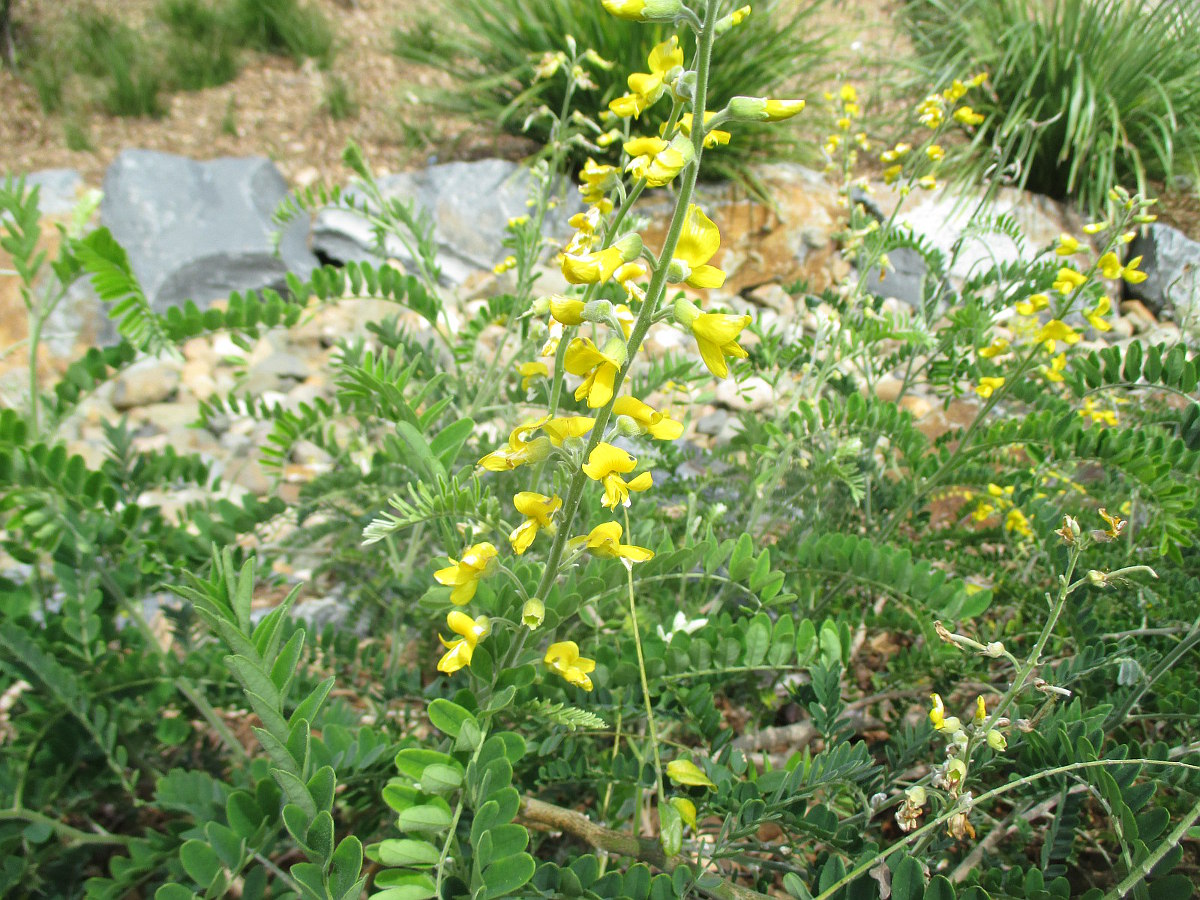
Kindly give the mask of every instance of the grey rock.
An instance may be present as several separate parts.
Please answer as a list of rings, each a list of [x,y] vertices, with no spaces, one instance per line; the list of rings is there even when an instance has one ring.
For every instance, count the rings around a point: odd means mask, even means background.
[[[865,287],[868,292],[874,295],[894,298],[905,303],[914,308],[920,308],[923,297],[923,283],[927,274],[927,267],[924,259],[918,251],[907,247],[901,247],[887,252],[890,265],[881,280],[878,265],[867,271]]]
[[[1192,240],[1173,227],[1158,222],[1150,225],[1145,233],[1134,240],[1129,247],[1129,256],[1143,256],[1140,267],[1147,275],[1146,280],[1139,284],[1126,286],[1126,296],[1142,300],[1155,315],[1168,317],[1183,325],[1195,326],[1200,318],[1200,242]]]
[[[71,169],[47,169],[32,173],[26,179],[26,188],[39,187],[39,209],[43,215],[60,215],[70,213],[76,205],[83,187],[83,180],[78,171]]]
[[[425,210],[432,218],[444,283],[459,286],[474,272],[491,269],[504,255],[501,243],[508,218],[528,214],[526,201],[530,195],[530,176],[524,168],[508,161],[492,159],[473,162],[458,162],[432,166],[424,170],[378,178],[378,186],[385,199],[414,203],[418,210]],[[410,269],[415,263],[405,246],[397,237],[388,237],[380,255],[372,226],[359,215],[343,209],[327,208],[318,213],[313,224],[313,249],[324,257],[337,262],[370,261],[385,258],[396,259]],[[567,219],[582,207],[573,197],[547,214],[546,233],[565,235]],[[361,192],[351,189],[350,194],[361,198]]]
[[[161,402],[171,396],[179,386],[181,377],[178,365],[169,360],[150,358],[133,363],[115,381],[111,399],[112,406],[119,411]]]
[[[283,288],[288,271],[307,277],[318,261],[306,246],[308,223],[297,219],[283,231],[277,256],[274,250],[272,214],[288,192],[286,183],[276,167],[266,158],[222,158],[201,162],[157,151],[123,150],[105,174],[100,220],[128,252],[133,269],[154,309],[159,312],[190,299],[202,307],[235,291]]]

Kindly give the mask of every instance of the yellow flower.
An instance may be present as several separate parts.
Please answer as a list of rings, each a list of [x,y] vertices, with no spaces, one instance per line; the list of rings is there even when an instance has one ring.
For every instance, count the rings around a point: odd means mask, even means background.
[[[522,624],[531,631],[535,630],[542,625],[545,615],[545,608],[544,603],[536,598],[532,598],[524,603],[522,610]]]
[[[455,588],[450,595],[451,602],[457,605],[464,605],[473,598],[477,590],[479,581],[488,574],[497,555],[498,551],[491,543],[483,542],[469,547],[458,562],[450,558],[451,565],[435,572],[434,577],[438,583]]]
[[[583,323],[582,315],[586,304],[582,300],[565,298],[560,296],[552,296],[549,301],[550,314],[559,323],[570,326],[577,326]]]
[[[671,182],[694,157],[695,152],[691,140],[683,134],[677,134],[664,146],[661,139],[651,137],[629,142],[625,146],[626,151],[633,157],[625,168],[637,178],[646,180],[648,187],[661,187]]]
[[[491,630],[489,618],[484,614],[474,619],[459,610],[448,612],[447,625],[452,631],[461,636],[457,639],[447,641],[439,635],[439,639],[447,651],[438,662],[437,669],[442,672],[451,674],[469,665],[478,642],[487,636]]]
[[[1060,341],[1068,345],[1076,344],[1080,339],[1079,334],[1070,326],[1058,319],[1052,319],[1042,326],[1035,336],[1035,341],[1043,343],[1048,353],[1056,353],[1057,345]]]
[[[1095,330],[1102,332],[1110,331],[1112,327],[1110,323],[1103,317],[1111,311],[1111,299],[1107,296],[1102,296],[1096,305],[1093,309],[1083,313],[1084,317]]]
[[[1024,537],[1032,537],[1032,532],[1028,519],[1019,509],[1013,508],[1007,513],[1004,527],[1006,531],[1014,532]]]
[[[964,106],[954,110],[953,117],[955,121],[965,126],[976,126],[980,124],[984,121],[984,116],[975,112],[968,106]]]
[[[1010,344],[1008,340],[997,337],[986,347],[979,350],[978,353],[981,357],[988,358],[993,358],[1006,352],[1009,348]]]
[[[606,249],[594,252],[564,253],[560,255],[560,265],[562,273],[568,282],[574,284],[587,284],[598,283],[608,280],[621,265],[638,257],[642,249],[642,243],[638,234],[631,234],[624,237]]]
[[[546,363],[538,361],[521,363],[517,368],[518,374],[522,376],[522,381],[521,386],[523,391],[528,391],[536,378],[549,376],[549,368]]]
[[[728,366],[724,357],[746,358],[748,354],[737,342],[738,335],[752,321],[749,315],[738,316],[714,313],[700,313],[697,306],[682,298],[675,302],[674,313],[675,321],[687,328],[694,336],[705,365],[714,376],[721,378],[728,376]]]
[[[1079,241],[1069,234],[1061,233],[1058,239],[1058,245],[1055,250],[1056,255],[1063,256],[1069,256],[1079,251],[1080,247]]]
[[[660,99],[665,91],[668,76],[683,66],[684,56],[676,35],[672,35],[669,39],[655,46],[648,57],[650,73],[632,73],[627,80],[631,92],[611,102],[608,109],[621,118],[638,117],[642,111]]]
[[[857,101],[857,94],[856,89],[852,84],[846,83],[841,86],[839,92],[839,99],[845,103],[851,103]]]
[[[550,451],[550,441],[543,437],[528,439],[530,435],[549,420],[548,416],[540,419],[524,422],[511,432],[508,444],[480,459],[478,464],[487,470],[498,472],[511,470],[530,462],[538,461],[546,457]]]
[[[582,466],[583,472],[591,479],[602,482],[604,489],[604,498],[601,505],[615,509],[618,504],[626,507],[630,505],[629,491],[642,492],[652,487],[652,476],[650,472],[644,472],[627,483],[621,476],[630,472],[636,467],[637,461],[629,453],[606,442],[600,442],[592,451],[586,464]]]
[[[658,412],[643,402],[631,396],[622,396],[615,401],[612,411],[615,416],[626,416],[635,421],[643,433],[647,433],[653,438],[661,440],[675,440],[682,435],[684,428],[683,423],[673,419],[662,412]]]
[[[720,247],[720,235],[717,227],[696,204],[691,204],[688,208],[682,231],[671,264],[671,281],[685,283],[694,288],[718,288],[725,282],[725,274],[721,269],[707,264]]]
[[[1100,508],[1098,512],[1108,525],[1108,528],[1102,533],[1110,539],[1116,539],[1120,536],[1127,523],[1120,516],[1114,515],[1110,515],[1105,508]]]
[[[1015,486],[1009,485],[1003,487],[994,483],[989,483],[987,487],[988,494],[993,497],[1000,499],[1006,499],[1011,498],[1015,491]]]
[[[598,164],[590,157],[580,174],[583,183],[578,187],[584,203],[591,204],[601,203],[609,191],[614,188],[619,181],[619,170],[615,166]]]
[[[975,393],[983,399],[987,399],[991,397],[996,389],[1002,386],[1005,382],[1005,377],[989,377],[985,376],[980,378],[980,383],[975,388]]]
[[[527,550],[541,528],[552,533],[554,526],[552,519],[553,515],[562,505],[562,500],[557,496],[550,497],[534,492],[519,492],[514,497],[514,505],[518,512],[526,517],[525,521],[510,533],[509,538],[515,553],[520,556]]]
[[[1114,427],[1118,425],[1118,419],[1114,410],[1097,408],[1096,402],[1095,398],[1089,397],[1084,402],[1084,409],[1080,410],[1079,414],[1095,423],[1105,424]]]
[[[945,709],[943,701],[939,693],[932,693],[931,696],[932,707],[929,714],[929,718],[935,730],[941,730],[945,722]]]
[[[602,558],[618,558],[632,562],[642,562],[653,558],[654,554],[652,550],[634,545],[620,544],[623,529],[619,522],[606,522],[596,527],[587,535],[572,538],[570,542],[572,546],[583,545],[592,555]]]
[[[1086,276],[1070,268],[1064,267],[1059,269],[1057,278],[1053,284],[1054,288],[1064,295],[1069,294],[1087,281]]]
[[[927,158],[934,162],[938,162],[945,158],[945,151],[940,145],[932,144],[927,147],[925,151]]]
[[[544,661],[553,671],[569,683],[590,692],[593,686],[587,674],[595,669],[595,660],[580,656],[578,645],[572,641],[552,643],[547,649]]]
[[[899,164],[891,166],[884,170],[883,174],[884,182],[889,185],[895,182],[899,177],[903,170],[903,166]]]
[[[805,107],[807,101],[796,99],[783,100],[760,97],[735,96],[730,100],[727,108],[730,114],[735,120],[776,122],[788,119],[800,113]]]
[[[653,19],[672,19],[682,11],[682,0],[602,0],[602,7],[614,17],[636,21],[645,21]]]
[[[1042,367],[1041,371],[1046,380],[1055,383],[1060,383],[1064,381],[1064,377],[1061,373],[1066,369],[1067,361],[1065,353],[1060,353],[1052,359],[1049,367]]]
[[[704,142],[705,148],[727,145],[731,138],[730,132],[714,129],[705,133]],[[692,113],[686,113],[681,116],[677,128],[683,134],[690,137],[693,117]],[[706,126],[716,113],[710,110],[705,112],[704,121]]]
[[[669,779],[675,783],[689,786],[715,788],[716,786],[697,765],[689,760],[677,759],[668,763],[666,770]]]
[[[983,696],[979,695],[977,699],[976,709],[974,719],[974,724],[981,725],[987,720],[987,713],[985,700]]]
[[[904,158],[911,150],[911,144],[905,143],[897,143],[894,147],[880,154],[880,161],[886,164],[892,164]]]
[[[916,108],[919,123],[932,130],[938,129],[944,120],[945,106],[943,98],[935,94],[925,98]]]
[[[1032,295],[1025,300],[1018,302],[1015,306],[1016,311],[1021,315],[1026,316],[1032,316],[1042,309],[1047,308],[1049,304],[1049,299],[1046,294],[1039,293]]]
[[[574,338],[568,346],[564,361],[566,371],[572,375],[583,376],[584,380],[576,390],[574,395],[576,400],[587,398],[587,405],[593,409],[604,407],[612,397],[614,381],[623,361],[623,342],[615,338],[601,351],[589,338]]]
[[[566,438],[578,438],[587,434],[594,425],[595,419],[581,416],[569,416],[551,419],[543,426],[543,430],[554,446],[561,446]]]
[[[989,518],[996,510],[995,506],[980,500],[980,502],[972,513],[972,518],[978,522],[982,522]]]
[[[509,255],[505,259],[498,263],[493,267],[493,272],[498,275],[506,272],[516,267],[517,263],[517,260],[515,256]]]
[[[1110,252],[1103,255],[1098,262],[1099,267],[1105,278],[1111,279],[1122,278],[1128,283],[1133,284],[1142,283],[1148,276],[1137,268],[1142,260],[1141,255],[1132,259],[1123,267],[1114,253]]]
[[[1082,229],[1086,235],[1094,235],[1099,233],[1110,227],[1108,222],[1101,222],[1085,224]]]

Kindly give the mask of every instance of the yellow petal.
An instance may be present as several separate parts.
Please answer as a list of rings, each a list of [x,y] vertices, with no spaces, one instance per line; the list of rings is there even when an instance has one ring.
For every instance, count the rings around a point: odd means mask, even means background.
[[[685,260],[694,269],[708,262],[720,247],[720,236],[718,228],[703,212],[698,205],[693,204],[689,206],[675,253],[676,257]]]
[[[726,273],[719,268],[709,265],[701,265],[693,268],[691,274],[685,281],[689,286],[700,289],[720,287],[725,283]]]
[[[606,476],[616,473],[621,474],[631,472],[636,466],[636,459],[627,452],[606,442],[599,442],[589,456],[589,460],[582,468],[585,474],[594,480],[601,480]],[[616,537],[620,537],[619,532]]]

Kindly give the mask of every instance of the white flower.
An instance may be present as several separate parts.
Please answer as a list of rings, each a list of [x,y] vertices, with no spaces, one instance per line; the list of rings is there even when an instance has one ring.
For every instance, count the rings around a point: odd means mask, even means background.
[[[664,632],[661,624],[657,626],[657,632],[659,636],[665,643],[669,644],[676,633],[682,632],[690,635],[708,623],[706,618],[699,618],[690,621],[682,611],[677,611],[670,632]]]

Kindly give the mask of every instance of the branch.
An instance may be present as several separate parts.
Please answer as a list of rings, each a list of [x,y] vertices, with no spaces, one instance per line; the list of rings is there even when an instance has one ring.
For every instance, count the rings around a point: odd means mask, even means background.
[[[576,811],[531,798],[522,798],[519,818],[563,832],[588,844],[595,849],[621,856],[631,857],[669,873],[677,866],[689,861],[678,856],[667,858],[657,840],[635,836],[596,824],[585,815]],[[706,891],[718,900],[771,900],[769,896],[724,880],[719,886]]]

